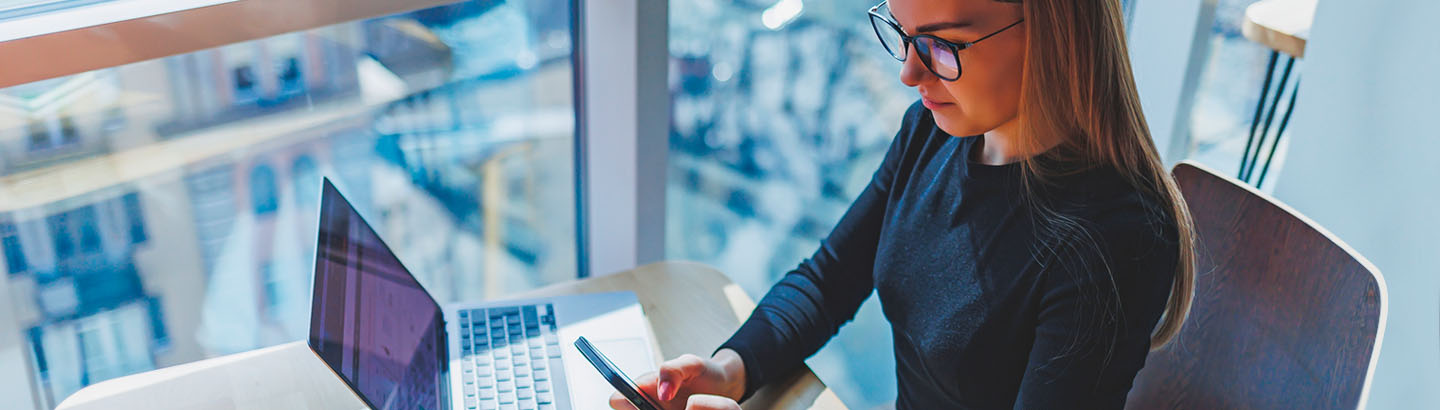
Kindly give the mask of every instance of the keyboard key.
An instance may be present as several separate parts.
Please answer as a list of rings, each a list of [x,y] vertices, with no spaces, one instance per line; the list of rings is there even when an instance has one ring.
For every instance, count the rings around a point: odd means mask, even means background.
[[[534,380],[541,381],[549,380],[549,372],[545,370],[538,369],[533,372],[532,377]]]
[[[508,404],[516,402],[516,396],[514,392],[501,392],[498,399],[501,404]]]
[[[548,360],[536,360],[531,363],[532,369],[537,370],[541,370],[546,369]]]
[[[480,403],[480,410],[498,410],[500,404],[495,400],[482,400]]]
[[[517,376],[515,381],[517,388],[532,388],[534,382],[528,377]]]
[[[495,376],[496,380],[502,381],[506,381],[513,380],[513,373],[508,370],[497,370]]]
[[[516,391],[518,399],[533,399],[535,393],[530,389],[526,388],[524,389],[517,389]]]
[[[526,347],[521,344],[511,345],[511,355],[522,355],[526,354]]]
[[[520,410],[536,410],[537,406],[535,400],[528,398],[521,398],[518,402],[518,406]]]
[[[542,403],[538,405],[538,410],[556,410],[556,407],[551,403]]]
[[[550,358],[561,358],[561,350],[556,346],[550,346],[547,350]]]
[[[512,365],[510,361],[495,361],[495,369],[500,370],[510,370]]]
[[[496,384],[497,377],[493,376],[481,376],[477,378],[477,383],[482,386],[492,386]]]
[[[479,392],[479,397],[483,400],[492,400],[496,398],[496,389],[492,388],[482,389]]]
[[[537,381],[534,386],[534,391],[543,393],[551,391],[551,384],[547,381]]]
[[[549,392],[537,392],[536,398],[538,403],[542,405],[547,404],[552,404],[554,401],[554,397],[553,393]]]
[[[466,397],[464,401],[466,409],[473,409],[477,408],[477,400],[473,397]]]
[[[518,367],[518,366],[514,368],[514,372],[515,376],[520,377],[528,377],[530,374],[530,370],[528,366]]]
[[[500,381],[497,387],[497,391],[501,393],[502,395],[507,392],[514,392],[516,389],[513,381]]]

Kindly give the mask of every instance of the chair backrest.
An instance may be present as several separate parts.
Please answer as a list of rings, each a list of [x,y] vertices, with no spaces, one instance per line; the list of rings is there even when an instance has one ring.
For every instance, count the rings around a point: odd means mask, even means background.
[[[1253,188],[1193,163],[1183,162],[1172,170],[1194,219],[1197,238],[1197,272],[1194,306],[1178,337],[1163,349],[1151,352],[1129,395],[1128,408],[1260,409],[1275,408],[1335,409],[1363,407],[1384,327],[1387,297],[1384,281],[1373,265],[1309,219]]]

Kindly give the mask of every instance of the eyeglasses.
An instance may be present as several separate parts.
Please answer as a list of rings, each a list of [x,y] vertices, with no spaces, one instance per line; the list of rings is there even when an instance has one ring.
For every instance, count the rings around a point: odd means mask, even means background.
[[[939,78],[946,81],[956,81],[963,72],[958,57],[958,51],[969,48],[982,41],[1000,33],[1023,22],[1022,19],[971,42],[954,43],[928,34],[910,36],[906,35],[898,24],[880,13],[881,6],[887,6],[887,1],[883,1],[869,10],[869,16],[873,29],[888,53],[893,57],[902,62],[907,58],[910,44],[915,44],[917,55],[928,69]]]

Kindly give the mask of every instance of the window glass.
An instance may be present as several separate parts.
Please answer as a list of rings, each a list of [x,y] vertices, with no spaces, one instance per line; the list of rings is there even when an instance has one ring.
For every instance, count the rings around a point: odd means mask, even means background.
[[[900,63],[886,53],[872,31],[865,12],[880,0],[802,1],[736,1],[684,0],[670,3],[672,122],[669,184],[667,190],[667,238],[667,258],[701,261],[718,267],[757,300],[781,276],[809,257],[873,174],[899,127],[901,115],[919,96],[899,82]],[[809,364],[850,408],[872,408],[894,402],[896,389],[889,327],[873,298]]]
[[[331,178],[431,293],[442,302],[499,296],[577,277],[570,4],[568,0],[508,1],[480,0],[296,32],[159,59],[0,89],[0,239],[7,292],[0,301],[12,305],[30,359],[23,363],[0,362],[0,372],[28,373],[31,386],[0,386],[0,398],[30,388],[46,409],[86,385],[137,372],[303,339],[306,335],[321,177]]]

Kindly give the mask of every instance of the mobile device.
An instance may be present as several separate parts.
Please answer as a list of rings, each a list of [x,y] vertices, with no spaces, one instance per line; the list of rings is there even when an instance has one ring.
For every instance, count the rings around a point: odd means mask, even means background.
[[[583,335],[573,343],[582,354],[600,373],[605,379],[633,405],[639,410],[662,410],[656,402],[643,393],[636,384],[617,367],[603,354],[594,347]]]

